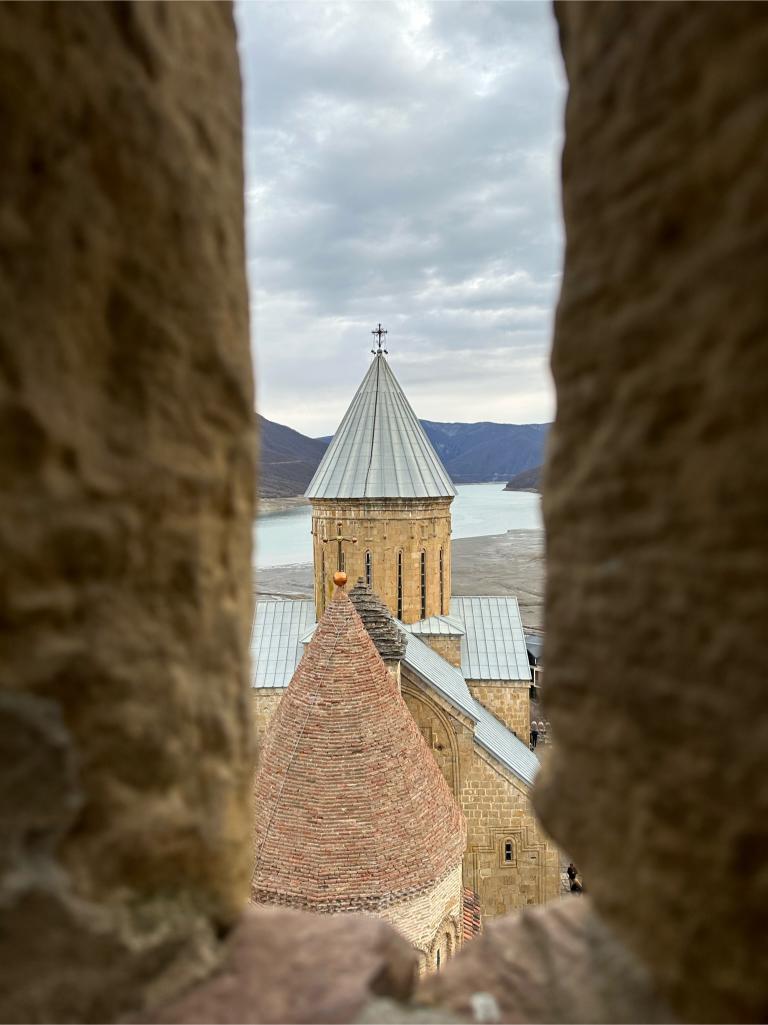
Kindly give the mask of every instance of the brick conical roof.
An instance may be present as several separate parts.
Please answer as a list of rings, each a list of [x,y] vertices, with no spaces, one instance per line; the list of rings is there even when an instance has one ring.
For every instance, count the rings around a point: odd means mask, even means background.
[[[251,899],[261,903],[277,903],[319,911],[376,910],[428,888],[459,863],[465,850],[466,828],[462,812],[347,594],[337,588],[273,718],[255,779],[255,863]]]

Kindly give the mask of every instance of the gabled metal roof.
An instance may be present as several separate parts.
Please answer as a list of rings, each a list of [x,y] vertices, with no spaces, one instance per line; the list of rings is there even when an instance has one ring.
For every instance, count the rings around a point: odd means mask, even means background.
[[[532,785],[539,768],[538,758],[519,738],[472,696],[461,672],[450,664],[415,636],[409,634],[404,663],[427,683],[433,686],[456,707],[475,721],[475,740],[510,771],[528,785]]]
[[[532,784],[539,766],[538,759],[520,739],[471,695],[462,671],[450,664],[399,622],[397,623],[407,636],[407,647],[403,662],[415,674],[444,697],[456,708],[475,722],[475,740],[501,764],[528,785]],[[283,601],[271,599],[256,602],[251,642],[252,676],[251,685],[255,688],[286,688],[304,652],[303,644],[310,640],[316,628],[314,603],[310,601]]]
[[[315,622],[314,604],[311,600],[297,601],[268,600],[256,602],[251,637],[251,686],[255,688],[283,688],[287,686],[303,653],[301,638]]]
[[[430,647],[408,632],[402,624],[398,623],[407,635],[408,641],[403,662],[427,683],[431,685],[440,692],[457,708],[462,711],[472,719],[477,721],[477,703],[470,693],[462,673],[440,656]]]
[[[385,356],[380,351],[375,357],[305,493],[308,499],[454,497],[457,491],[390,368]]]
[[[450,606],[451,618],[461,620],[466,634],[461,641],[461,671],[467,680],[508,680],[527,681],[532,680],[526,645],[517,599],[512,596],[461,596],[451,598]]]
[[[445,615],[436,615],[405,625],[408,631],[416,635],[464,636],[465,632],[463,624],[458,618]]]

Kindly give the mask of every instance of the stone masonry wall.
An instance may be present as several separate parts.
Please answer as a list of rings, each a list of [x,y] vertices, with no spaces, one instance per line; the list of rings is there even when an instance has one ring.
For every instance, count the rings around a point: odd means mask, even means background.
[[[530,737],[530,686],[527,682],[523,684],[516,684],[509,681],[474,681],[468,680],[467,684],[473,696],[516,734],[521,741],[528,745]]]
[[[456,636],[438,635],[430,635],[420,634],[419,639],[431,647],[434,651],[451,664],[457,667],[461,667],[461,654],[460,637]]]
[[[251,702],[257,752],[261,750],[270,722],[276,711],[282,697],[285,692],[285,688],[251,688]]]
[[[426,552],[427,616],[447,612],[451,594],[450,507],[452,499],[396,500],[388,499],[377,502],[360,500],[340,502],[317,500],[312,503],[313,554],[315,578],[315,604],[320,616],[332,592],[333,575],[337,568],[337,545],[332,539],[337,533],[339,522],[345,538],[357,537],[357,543],[344,542],[345,571],[351,584],[365,575],[365,552],[371,551],[373,563],[372,588],[393,614],[397,615],[397,551],[403,551],[403,621],[409,623],[421,618],[420,552]],[[441,610],[439,565],[441,548],[443,552],[443,606]]]
[[[0,117],[3,127],[0,275],[0,779],[0,988],[4,1021],[109,1020],[187,984],[217,961],[221,937],[240,913],[247,897],[250,866],[250,780],[253,752],[246,701],[254,476],[253,401],[244,259],[240,87],[232,13],[228,3],[7,4],[0,7]]]
[[[535,797],[546,825],[581,868],[598,911],[649,968],[677,1015],[693,1021],[756,1021],[768,1015],[764,938],[768,933],[768,803],[766,687],[768,676],[768,345],[766,341],[766,282],[768,278],[768,19],[761,4],[589,4],[565,3],[556,6],[569,85],[562,181],[567,247],[552,362],[558,400],[544,483],[548,562],[545,708],[556,736]],[[600,723],[600,748],[594,744],[594,723]]]
[[[441,880],[428,890],[410,899],[383,910],[378,916],[387,921],[400,931],[424,956],[421,963],[426,970],[434,969],[437,944],[443,932],[449,932],[454,940],[454,951],[461,943],[461,933],[462,866],[460,862]]]
[[[529,788],[495,761],[474,743],[471,721],[458,715],[450,704],[418,682],[406,669],[403,674],[403,696],[459,802],[467,822],[467,852],[464,859],[464,885],[479,893],[483,917],[492,918],[534,903],[543,903],[560,896],[559,853],[534,816]],[[511,864],[503,861],[505,840],[512,840],[515,858]]]

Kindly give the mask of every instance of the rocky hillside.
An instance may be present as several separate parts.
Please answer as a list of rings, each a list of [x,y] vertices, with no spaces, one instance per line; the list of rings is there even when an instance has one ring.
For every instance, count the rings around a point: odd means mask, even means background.
[[[470,424],[421,421],[427,434],[455,483],[465,483],[507,480],[519,472],[542,465],[549,424],[533,424],[521,425],[484,422]]]
[[[264,498],[290,497],[303,494],[313,475],[327,447],[327,442],[310,438],[288,427],[272,422],[258,415],[261,451],[259,469],[259,495]]]
[[[504,490],[511,491],[540,491],[542,467],[540,466],[523,471],[513,476],[508,482]]]
[[[421,423],[455,484],[508,480],[520,472],[541,466],[549,424],[514,425],[485,422],[470,424],[425,421]],[[262,459],[260,471],[260,495],[266,498],[295,496],[304,492],[332,436],[313,439],[259,416],[262,434]]]

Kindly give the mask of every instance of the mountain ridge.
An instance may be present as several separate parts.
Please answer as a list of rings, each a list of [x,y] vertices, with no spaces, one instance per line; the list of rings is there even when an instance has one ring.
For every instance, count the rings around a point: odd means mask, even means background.
[[[458,484],[499,481],[505,483],[521,472],[533,469],[541,465],[550,424],[506,424],[489,421],[470,423],[420,420],[422,426],[454,482]],[[332,437],[310,438],[291,428],[268,420],[259,414],[262,449],[259,492],[262,497],[291,497],[303,494]]]

